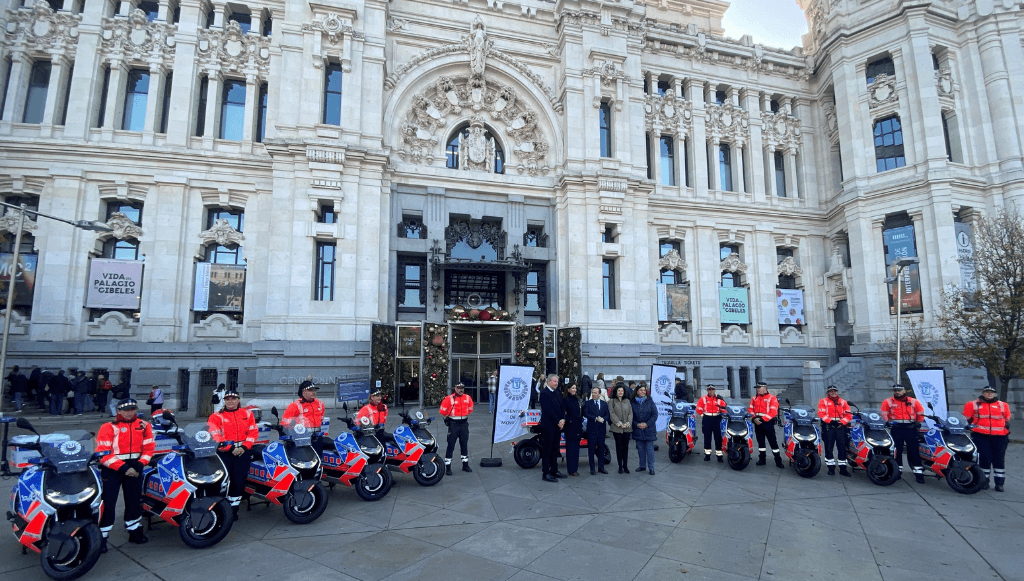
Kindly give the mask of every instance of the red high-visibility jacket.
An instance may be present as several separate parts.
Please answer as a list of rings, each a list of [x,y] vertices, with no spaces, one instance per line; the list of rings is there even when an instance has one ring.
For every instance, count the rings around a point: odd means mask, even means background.
[[[360,418],[367,417],[370,421],[369,426],[376,426],[379,424],[383,424],[387,422],[388,409],[386,405],[382,403],[377,406],[368,403],[363,406],[357,414],[356,419],[357,424],[364,425]]]
[[[118,421],[105,423],[100,427],[96,439],[97,443],[96,452],[110,452],[106,455],[101,457],[100,461],[103,466],[116,471],[127,470],[125,460],[136,460],[142,465],[148,464],[151,460],[155,451],[155,440],[151,424],[139,418],[130,422]]]
[[[748,408],[749,412],[755,417],[759,417],[764,421],[770,421],[778,416],[779,402],[776,396],[769,393],[762,395],[756,395],[752,398]]]
[[[1009,431],[1006,424],[1011,418],[1011,411],[1009,406],[1006,402],[998,401],[989,402],[979,399],[964,404],[963,415],[976,426],[971,430],[975,433],[993,435],[1008,435]]]
[[[834,400],[826,396],[819,401],[818,410],[818,415],[823,424],[827,424],[834,420],[838,420],[844,426],[849,424],[852,419],[851,411],[848,402],[841,398]]]
[[[468,417],[473,411],[474,404],[471,397],[465,393],[460,397],[453,393],[443,399],[439,411],[440,415],[447,417]]]
[[[300,424],[307,428],[316,429],[320,429],[324,416],[325,407],[323,403],[320,399],[315,399],[311,402],[307,402],[300,398],[290,404],[284,413],[281,422],[283,426],[292,426],[296,424]]]
[[[258,438],[259,432],[253,415],[249,409],[240,407],[233,411],[224,409],[210,416],[208,420],[209,430],[214,440],[218,442],[232,441],[248,450],[252,448]]]
[[[705,395],[699,398],[696,407],[696,412],[698,415],[713,414],[718,414],[725,410],[726,405],[724,401],[717,396],[713,397]]]
[[[904,401],[900,401],[893,397],[886,399],[881,406],[881,411],[885,414],[889,421],[904,422],[913,422],[922,423],[925,418],[924,408],[920,401],[908,395]]]

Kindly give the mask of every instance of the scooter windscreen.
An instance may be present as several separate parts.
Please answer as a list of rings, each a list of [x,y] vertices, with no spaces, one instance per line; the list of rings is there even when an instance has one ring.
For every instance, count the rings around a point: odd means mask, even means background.
[[[423,409],[418,408],[413,410],[408,414],[411,421],[417,423],[421,422],[425,422],[428,416],[426,414]]]
[[[289,437],[296,446],[307,446],[311,445],[313,430],[297,423],[292,426],[286,427],[284,429],[284,434]]]
[[[86,469],[92,457],[95,447],[91,433],[81,430],[73,430],[67,432],[68,437],[67,441],[55,442],[40,441],[40,449],[41,455],[51,462],[59,474],[77,472]]]
[[[747,413],[747,407],[741,404],[728,404],[726,407],[729,421],[737,421],[741,422],[745,420]]]
[[[964,433],[969,424],[968,420],[961,413],[955,412],[950,412],[943,424],[952,434],[960,434]]]
[[[680,400],[676,399],[678,400],[673,400],[672,413],[672,417],[685,417],[692,413],[689,403],[684,400]]]
[[[816,418],[816,413],[810,406],[802,405],[796,405],[791,408],[790,413],[791,420],[796,424],[802,426],[811,426]]]
[[[886,420],[881,410],[877,408],[866,408],[859,413],[860,421],[865,425],[867,429],[874,430],[882,430],[885,428]]]
[[[196,458],[211,456],[216,455],[217,444],[208,430],[208,425],[205,423],[191,423],[186,426],[182,435],[182,443],[188,446]]]

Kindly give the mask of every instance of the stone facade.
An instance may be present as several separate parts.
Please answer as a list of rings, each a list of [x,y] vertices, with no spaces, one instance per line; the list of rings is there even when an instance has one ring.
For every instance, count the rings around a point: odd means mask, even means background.
[[[584,373],[644,377],[658,361],[684,368],[689,382],[716,383],[744,396],[756,379],[799,391],[806,360],[835,365],[838,355],[865,357],[857,394],[881,395],[893,372],[877,353],[895,325],[887,300],[884,230],[912,225],[920,267],[920,310],[904,316],[933,332],[941,288],[961,281],[954,222],[966,223],[1006,205],[1024,202],[1024,116],[1012,104],[1024,97],[1019,0],[863,3],[855,0],[799,0],[811,24],[802,49],[782,50],[722,36],[723,2],[396,0],[222,2],[107,0],[4,0],[0,38],[0,79],[7,79],[0,129],[0,194],[58,217],[107,221],[115,232],[100,235],[39,217],[29,233],[38,260],[33,301],[13,314],[11,363],[132,369],[134,385],[163,385],[172,405],[201,404],[200,390],[232,378],[248,393],[284,397],[308,373],[325,382],[369,370],[371,323],[444,322],[446,306],[482,300],[479,293],[445,295],[476,269],[502,282],[495,303],[517,321],[582,329]],[[125,244],[145,266],[138,309],[85,309],[91,258],[112,257]],[[245,267],[244,310],[195,311],[196,263],[226,260]],[[688,284],[688,320],[660,320],[658,279]],[[720,306],[723,276],[747,291],[748,324],[723,324]],[[779,288],[802,291],[804,319],[780,325],[776,295]],[[949,386],[952,401],[964,401],[984,379],[976,372],[956,370]],[[482,260],[455,255],[493,249]]]

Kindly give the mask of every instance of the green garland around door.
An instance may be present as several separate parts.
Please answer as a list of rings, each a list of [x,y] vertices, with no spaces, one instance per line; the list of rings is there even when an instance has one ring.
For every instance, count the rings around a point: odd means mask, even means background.
[[[387,401],[393,401],[395,374],[396,340],[396,330],[394,326],[382,324],[372,324],[371,354],[371,391],[373,391],[376,381],[380,381],[380,388]]]
[[[448,385],[449,356],[448,329],[447,325],[427,323],[425,327],[423,337],[423,379],[425,403],[432,406],[440,403],[447,393]]]
[[[578,386],[581,379],[581,331],[579,327],[558,329],[557,353],[558,357],[558,373],[561,379],[563,387],[574,384]]]
[[[516,344],[515,355],[517,363],[534,366],[533,379],[534,384],[544,373],[544,334],[542,325],[516,325]]]

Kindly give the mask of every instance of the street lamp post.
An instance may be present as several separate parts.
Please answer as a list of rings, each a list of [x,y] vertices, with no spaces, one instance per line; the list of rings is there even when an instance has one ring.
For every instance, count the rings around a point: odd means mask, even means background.
[[[894,276],[884,279],[886,283],[896,283],[897,287],[896,308],[897,306],[896,335],[896,375],[895,384],[901,384],[901,334],[900,329],[902,297],[902,271],[907,267],[913,264],[918,264],[920,261],[918,257],[905,257],[900,258],[895,262],[896,272]]]
[[[6,371],[6,364],[11,316],[15,298],[16,280],[20,256],[20,247],[26,214],[31,212],[38,220],[40,216],[69,224],[81,229],[102,232],[109,232],[113,229],[101,222],[81,220],[73,221],[45,214],[35,211],[29,211],[25,203],[19,206],[0,201],[0,206],[20,210],[20,216],[15,237],[12,266],[10,271],[7,297],[3,328],[2,341],[0,345],[0,373]],[[2,407],[3,403],[3,390],[0,388],[0,417],[3,417]],[[2,386],[2,379],[0,379],[0,386]]]

